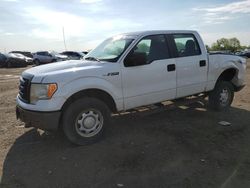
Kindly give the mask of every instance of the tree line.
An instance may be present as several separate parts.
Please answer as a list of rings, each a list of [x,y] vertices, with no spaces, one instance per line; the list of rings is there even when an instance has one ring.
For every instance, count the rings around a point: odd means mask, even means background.
[[[210,48],[210,46],[206,45],[207,50],[210,51],[229,51],[234,53],[238,51],[241,51],[246,49],[250,49],[250,45],[248,46],[242,46],[240,42],[237,38],[233,37],[235,38],[223,38],[219,39],[214,43],[213,43]]]

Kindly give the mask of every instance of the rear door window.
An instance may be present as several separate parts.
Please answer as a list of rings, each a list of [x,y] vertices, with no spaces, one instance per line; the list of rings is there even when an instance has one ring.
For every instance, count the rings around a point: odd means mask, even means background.
[[[194,56],[202,54],[198,43],[197,40],[193,34],[173,34],[174,41],[176,46],[177,54],[180,57]]]
[[[37,52],[37,55],[46,56],[50,55],[47,53],[49,52]]]

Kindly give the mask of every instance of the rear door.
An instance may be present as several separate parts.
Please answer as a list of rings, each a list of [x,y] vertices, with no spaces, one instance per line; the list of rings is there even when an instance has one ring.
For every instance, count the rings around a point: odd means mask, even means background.
[[[205,91],[206,84],[207,80],[207,72],[208,68],[207,55],[206,53],[202,53],[202,50],[200,46],[196,36],[190,33],[185,34],[171,34],[170,37],[172,41],[172,48],[174,48],[176,57],[175,59],[176,63],[177,77],[177,98],[186,96],[199,93]]]
[[[47,53],[45,52],[37,52],[37,54],[39,61],[43,63],[47,63],[48,61]]]

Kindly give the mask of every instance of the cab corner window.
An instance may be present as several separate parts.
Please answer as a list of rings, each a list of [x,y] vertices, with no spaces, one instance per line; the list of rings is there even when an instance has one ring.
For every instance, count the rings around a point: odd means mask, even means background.
[[[174,41],[176,46],[178,56],[181,57],[194,56],[202,54],[198,43],[194,35],[192,34],[174,34],[173,37],[174,37]]]
[[[131,51],[125,59],[124,63],[125,67],[137,66],[149,64],[157,60],[167,59],[170,57],[169,54],[166,41],[164,35],[152,35],[154,36],[149,36],[142,39]]]

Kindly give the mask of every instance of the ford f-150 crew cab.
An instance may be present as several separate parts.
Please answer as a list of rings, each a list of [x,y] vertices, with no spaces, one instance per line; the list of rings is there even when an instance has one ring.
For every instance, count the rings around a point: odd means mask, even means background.
[[[208,54],[201,38],[196,31],[150,31],[122,34],[106,40],[84,57],[84,60],[65,61],[32,68],[23,72],[20,79],[19,93],[17,97],[17,116],[29,127],[34,127],[46,130],[62,129],[67,138],[73,143],[81,145],[93,142],[101,137],[105,128],[109,123],[111,114],[143,106],[199,94],[207,94],[210,107],[219,111],[228,108],[231,104],[235,93],[244,87],[246,60],[237,56],[216,54],[212,56]]]

